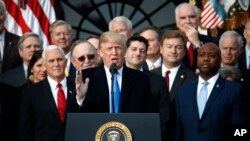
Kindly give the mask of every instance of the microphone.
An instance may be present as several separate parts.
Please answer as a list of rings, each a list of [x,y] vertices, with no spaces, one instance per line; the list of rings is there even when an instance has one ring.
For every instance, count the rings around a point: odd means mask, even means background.
[[[117,70],[117,65],[114,63],[113,63],[110,65],[110,69],[109,70],[112,76],[114,75],[115,72],[116,74]]]
[[[114,63],[113,62],[110,66],[110,69],[109,70],[111,74],[111,102],[110,109],[110,113],[114,113],[115,110],[114,105],[114,75],[117,71],[117,65]]]

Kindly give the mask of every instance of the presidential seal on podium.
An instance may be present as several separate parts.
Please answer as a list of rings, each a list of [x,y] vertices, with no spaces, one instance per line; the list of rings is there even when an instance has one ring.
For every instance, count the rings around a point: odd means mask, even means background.
[[[114,121],[110,121],[112,122],[108,122],[99,127],[99,128],[96,133],[95,140],[96,141],[132,141],[132,135],[130,131],[127,127],[127,126],[122,123]]]

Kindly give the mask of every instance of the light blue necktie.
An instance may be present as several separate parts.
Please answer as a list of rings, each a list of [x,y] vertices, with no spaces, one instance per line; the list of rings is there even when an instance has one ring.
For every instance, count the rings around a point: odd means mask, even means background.
[[[249,67],[246,69],[250,70],[250,56],[248,56],[248,62],[249,60],[248,65],[247,67]]]
[[[117,75],[120,73],[116,72],[114,75],[114,105],[115,111],[113,112],[118,113],[119,113],[119,109],[120,97],[120,90],[117,78]]]
[[[206,81],[202,83],[203,85],[198,96],[197,102],[198,102],[199,117],[201,118],[202,115],[207,101],[207,93],[208,95],[207,85],[210,84]]]

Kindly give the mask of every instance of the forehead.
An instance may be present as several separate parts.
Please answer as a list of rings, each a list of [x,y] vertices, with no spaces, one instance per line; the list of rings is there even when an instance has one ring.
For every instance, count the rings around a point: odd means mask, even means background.
[[[59,50],[57,49],[53,49],[55,50],[51,50],[47,52],[46,53],[46,60],[50,60],[58,58],[64,58],[64,54]]]
[[[157,33],[153,30],[147,30],[143,32],[140,34],[140,35],[146,38],[155,37],[157,36]]]
[[[56,26],[55,26],[53,30],[55,32],[65,31],[69,32],[68,26],[64,24]]]
[[[80,54],[84,53],[93,52],[93,50],[89,44],[85,43],[80,43],[82,44],[77,44],[79,45],[75,46],[74,53],[76,54]]]
[[[183,17],[193,15],[195,15],[195,11],[194,7],[193,7],[189,5],[184,5],[180,7],[178,11],[178,17]]]
[[[124,23],[122,22],[118,22],[116,21],[112,23],[112,28],[115,29],[121,28],[126,29],[129,27]]]
[[[166,38],[163,40],[163,44],[175,44],[173,45],[178,44],[183,44],[183,40],[180,38]]]
[[[136,41],[132,41],[130,45],[130,49],[131,47],[140,48],[146,49],[146,47],[144,43],[142,42]]]
[[[219,54],[219,49],[211,45],[206,45],[201,48],[199,48],[198,53],[206,53],[215,54]]]

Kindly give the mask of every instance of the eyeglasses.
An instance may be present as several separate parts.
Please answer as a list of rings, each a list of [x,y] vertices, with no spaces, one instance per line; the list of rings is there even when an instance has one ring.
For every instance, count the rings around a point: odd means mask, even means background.
[[[79,60],[77,61],[84,62],[87,57],[89,61],[90,60],[91,60],[95,58],[95,55],[91,54],[89,54],[85,56],[84,55],[80,57],[76,58]]]

